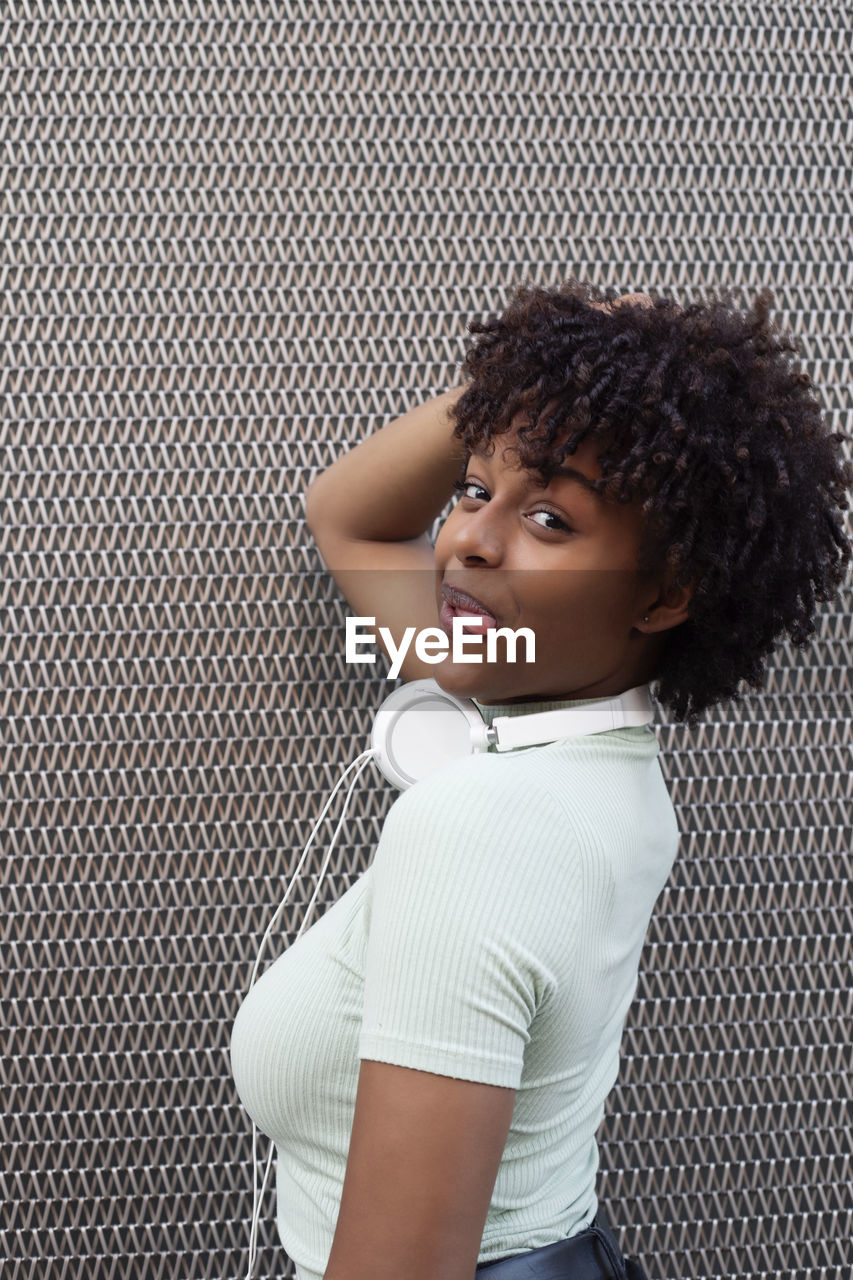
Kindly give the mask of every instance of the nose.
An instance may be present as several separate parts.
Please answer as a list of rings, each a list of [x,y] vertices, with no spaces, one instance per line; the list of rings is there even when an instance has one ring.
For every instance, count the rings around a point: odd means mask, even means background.
[[[455,510],[452,543],[453,553],[461,563],[499,565],[503,557],[503,538],[500,526],[500,516],[495,512],[493,504],[487,504],[474,511],[463,511],[460,506]]]

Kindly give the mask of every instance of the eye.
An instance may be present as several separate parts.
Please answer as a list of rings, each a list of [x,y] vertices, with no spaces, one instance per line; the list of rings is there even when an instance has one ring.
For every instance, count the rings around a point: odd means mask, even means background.
[[[560,516],[548,509],[540,509],[531,513],[531,517],[538,515],[546,516],[557,524],[553,525],[541,525],[540,527],[548,529],[552,531],[562,531],[571,532],[570,527],[564,522]]]
[[[539,527],[551,532],[573,532],[569,525],[555,512],[547,508],[540,508],[530,513],[530,517],[543,516],[554,523],[549,524],[532,521]],[[476,490],[483,494],[487,494],[487,490],[477,481],[470,479],[460,479],[453,482],[453,487],[461,496],[471,496],[473,501],[478,499],[473,495],[469,494],[469,490]]]
[[[462,495],[467,495],[468,490],[472,488],[478,489],[483,493],[487,492],[476,481],[465,479],[454,480],[453,488]]]

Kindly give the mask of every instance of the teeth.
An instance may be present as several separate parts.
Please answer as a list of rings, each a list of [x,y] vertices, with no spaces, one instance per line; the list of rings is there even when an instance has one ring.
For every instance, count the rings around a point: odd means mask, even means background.
[[[496,625],[496,620],[490,615],[479,612],[474,612],[469,610],[453,609],[454,616],[480,620],[483,624],[483,629],[486,629],[487,625]]]

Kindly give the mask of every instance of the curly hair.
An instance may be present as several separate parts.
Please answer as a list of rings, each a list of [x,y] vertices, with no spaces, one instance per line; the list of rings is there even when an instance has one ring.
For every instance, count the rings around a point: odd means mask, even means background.
[[[468,449],[487,447],[522,414],[515,451],[520,465],[541,477],[542,485],[586,437],[600,441],[600,475],[593,487],[608,501],[641,503],[644,520],[637,569],[642,574],[664,573],[671,586],[694,586],[685,621],[665,633],[652,690],[671,716],[694,727],[703,712],[721,700],[741,698],[740,682],[759,689],[766,672],[766,657],[784,630],[801,649],[814,632],[814,603],[833,599],[852,553],[840,519],[853,481],[853,467],[840,454],[844,433],[828,433],[813,382],[790,355],[800,353],[798,341],[770,324],[771,290],[762,289],[746,312],[739,311],[728,291],[683,306],[652,291],[645,305],[615,304],[619,293],[571,278],[555,288],[518,284],[499,318],[468,325],[473,337],[461,368],[468,386],[453,408],[454,436]]]

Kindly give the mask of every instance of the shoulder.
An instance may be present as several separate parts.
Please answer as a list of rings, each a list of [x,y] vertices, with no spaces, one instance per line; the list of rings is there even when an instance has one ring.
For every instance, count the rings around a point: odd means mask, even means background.
[[[400,794],[389,812],[419,818],[426,821],[456,820],[465,814],[467,822],[474,813],[491,824],[514,812],[519,804],[532,804],[534,818],[540,811],[555,818],[560,811],[560,806],[548,783],[543,780],[533,751],[502,756],[490,753],[478,753],[447,764]]]
[[[501,756],[490,753],[477,754],[443,767],[400,794],[387,814],[375,860],[380,868],[392,856],[399,867],[407,862],[433,866],[437,872],[454,868],[454,875],[487,876],[511,871],[518,873],[522,861],[530,870],[568,861],[573,856],[574,826],[548,780],[544,780],[534,752]]]

